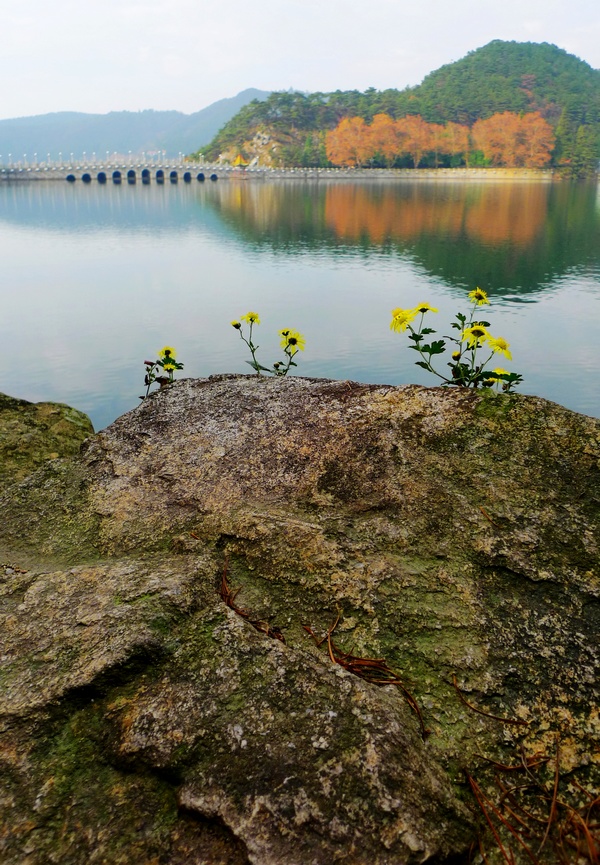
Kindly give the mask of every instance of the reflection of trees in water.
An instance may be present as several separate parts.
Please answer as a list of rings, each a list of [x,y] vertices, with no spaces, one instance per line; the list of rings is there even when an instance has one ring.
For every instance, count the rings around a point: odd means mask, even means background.
[[[434,182],[428,183],[222,184],[215,204],[225,220],[249,241],[291,253],[306,248],[372,248],[376,251],[407,253],[427,270],[450,284],[471,287],[476,284],[499,290],[535,291],[571,268],[600,261],[600,215],[596,209],[596,184],[507,182],[474,184]]]
[[[541,231],[547,215],[548,199],[548,186],[540,184],[516,185],[509,184],[485,189],[454,189],[450,196],[425,195],[419,186],[414,186],[411,194],[401,197],[393,194],[373,195],[372,190],[359,187],[329,187],[326,192],[326,220],[339,237],[355,241],[367,236],[375,245],[392,240],[402,242],[411,241],[424,234],[457,238],[465,236],[484,243],[499,244],[507,242],[528,243]]]

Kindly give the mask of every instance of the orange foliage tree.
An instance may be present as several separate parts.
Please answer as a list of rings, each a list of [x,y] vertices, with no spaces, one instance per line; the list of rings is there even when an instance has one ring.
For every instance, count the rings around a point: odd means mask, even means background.
[[[327,159],[335,165],[359,167],[379,156],[390,166],[399,156],[408,156],[412,159],[414,167],[418,168],[426,154],[433,152],[437,168],[440,155],[462,156],[468,166],[470,148],[481,150],[488,161],[497,166],[542,168],[549,163],[555,142],[554,133],[549,123],[537,112],[520,115],[508,111],[477,122],[471,128],[450,121],[444,125],[428,123],[419,115],[409,115],[395,120],[383,113],[375,115],[370,126],[360,117],[345,118],[332,130],[325,135]]]
[[[400,150],[400,138],[398,129],[394,120],[387,114],[380,113],[374,116],[370,128],[370,142],[372,150],[372,155],[381,154],[387,165],[392,165]]]
[[[441,135],[442,141],[440,145],[440,152],[453,156],[463,156],[468,166],[468,156],[470,148],[470,131],[468,127],[454,122],[447,122],[442,128]]]
[[[549,123],[537,112],[521,115],[510,112],[504,112],[483,120],[478,120],[472,127],[472,137],[474,146],[483,152],[485,158],[489,160],[495,165],[503,165],[509,167],[542,167],[549,163],[555,140],[554,133]]]
[[[434,142],[431,128],[432,124],[428,124],[420,115],[408,115],[396,121],[396,126],[403,140],[402,147],[402,152],[407,153],[412,157],[414,168],[417,168],[421,162],[424,154],[433,148]]]
[[[335,129],[327,132],[325,140],[327,159],[335,165],[359,167],[372,155],[372,150],[370,138],[370,129],[362,118],[358,117],[344,118]]]

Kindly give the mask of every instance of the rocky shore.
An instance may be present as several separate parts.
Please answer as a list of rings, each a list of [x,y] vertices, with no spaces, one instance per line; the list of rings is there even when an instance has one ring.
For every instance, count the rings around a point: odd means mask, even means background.
[[[559,845],[570,846],[565,800],[574,813],[600,792],[599,642],[600,422],[534,397],[413,386],[393,387],[301,378],[275,379],[228,375],[182,380],[153,396],[95,436],[82,415],[64,407],[32,406],[7,397],[0,401],[2,527],[0,531],[0,776],[0,861],[5,865],[112,863],[243,865],[388,865],[467,862],[480,842],[494,861],[494,840],[476,791],[495,806],[496,782],[557,790],[553,807],[539,795],[541,831],[535,844],[539,862],[559,862]],[[516,862],[532,860],[487,806]],[[584,839],[570,861],[594,861]]]

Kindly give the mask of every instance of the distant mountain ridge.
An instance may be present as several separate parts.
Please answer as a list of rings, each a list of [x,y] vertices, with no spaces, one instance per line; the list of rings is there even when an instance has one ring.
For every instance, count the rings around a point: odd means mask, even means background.
[[[222,99],[197,112],[188,115],[177,111],[161,111],[147,110],[136,112],[122,111],[105,114],[90,114],[68,111],[19,118],[0,120],[0,162],[7,162],[9,153],[15,162],[27,154],[28,161],[32,161],[36,153],[38,162],[46,161],[48,152],[54,161],[62,154],[63,159],[69,159],[71,153],[79,160],[85,152],[89,156],[95,152],[98,157],[115,152],[122,154],[158,151],[166,151],[168,157],[177,156],[179,152],[187,153],[212,140],[223,125],[250,101],[266,99],[270,92],[249,88],[232,97]]]

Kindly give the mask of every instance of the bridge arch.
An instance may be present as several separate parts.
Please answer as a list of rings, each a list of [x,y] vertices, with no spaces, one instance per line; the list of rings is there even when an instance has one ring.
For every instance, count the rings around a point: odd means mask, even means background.
[[[135,184],[136,182],[136,174],[135,170],[131,169],[127,171],[127,182],[130,184]]]
[[[102,171],[98,173],[97,178],[98,182],[101,184],[105,184],[107,181],[107,177],[106,172]]]
[[[120,170],[116,170],[112,172],[112,177],[113,183],[117,184],[121,184],[122,176]]]

